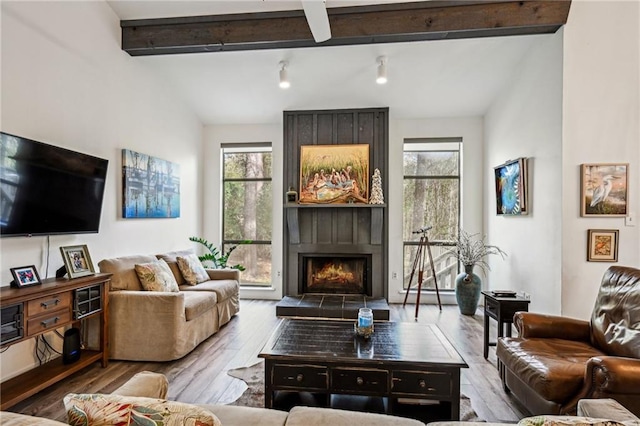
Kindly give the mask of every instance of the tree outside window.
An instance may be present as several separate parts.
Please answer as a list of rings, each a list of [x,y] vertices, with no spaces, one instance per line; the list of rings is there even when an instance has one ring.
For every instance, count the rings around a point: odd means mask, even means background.
[[[431,227],[427,234],[430,241],[439,290],[453,290],[455,277],[458,271],[458,266],[455,260],[444,255],[447,248],[454,245],[454,239],[457,234],[460,221],[460,187],[461,183],[460,164],[461,141],[437,139],[435,140],[422,139],[418,140],[405,140],[404,147],[403,231],[404,251],[404,277],[403,288],[407,290],[414,263],[415,255],[421,235],[413,232],[425,227]],[[422,289],[435,290],[435,286],[428,260],[426,261]],[[411,285],[416,287],[418,271],[416,270]]]
[[[271,286],[272,232],[272,155],[271,144],[235,144],[222,146],[223,170],[223,232],[222,249],[224,253],[232,247],[236,246],[228,261],[228,265],[241,264],[247,269],[241,273],[241,285]]]

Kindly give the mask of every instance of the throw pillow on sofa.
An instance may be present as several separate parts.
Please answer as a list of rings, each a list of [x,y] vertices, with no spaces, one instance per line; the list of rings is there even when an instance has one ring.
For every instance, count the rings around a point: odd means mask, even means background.
[[[152,398],[97,394],[76,394],[70,393],[63,399],[69,425],[76,426],[109,425],[143,425],[182,426],[221,426],[219,419],[212,413],[200,407],[189,404]]]
[[[176,260],[181,273],[188,284],[193,285],[207,281],[209,277],[201,262],[195,254],[191,254],[186,256],[178,256]]]
[[[612,420],[575,416],[547,415],[541,415],[521,419],[516,426],[626,426],[623,424]]]
[[[143,288],[148,291],[178,292],[179,290],[178,285],[166,261],[161,259],[156,261],[142,264],[135,264],[134,268]]]

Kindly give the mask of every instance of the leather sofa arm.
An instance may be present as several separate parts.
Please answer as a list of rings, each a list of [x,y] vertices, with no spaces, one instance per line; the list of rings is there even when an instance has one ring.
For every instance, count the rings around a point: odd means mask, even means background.
[[[236,269],[226,268],[228,269],[206,269],[206,273],[207,272],[211,280],[234,280],[240,283],[240,271]]]
[[[640,396],[640,359],[610,356],[592,357],[587,363],[585,375],[585,383],[591,383],[594,389],[589,393],[603,394],[636,394]]]
[[[514,316],[514,323],[521,338],[559,338],[567,340],[582,341],[590,342],[590,322],[572,318],[550,315],[528,312],[516,312]]]

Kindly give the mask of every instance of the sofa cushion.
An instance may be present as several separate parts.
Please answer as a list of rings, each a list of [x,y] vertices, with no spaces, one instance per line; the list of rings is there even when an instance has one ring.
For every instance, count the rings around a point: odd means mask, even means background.
[[[148,291],[178,292],[179,290],[178,285],[169,267],[165,261],[161,259],[147,263],[134,265],[135,270],[141,283],[143,288]]]
[[[10,412],[2,411],[0,414],[0,423],[4,426],[31,426],[35,425],[50,426],[63,426],[67,424],[56,421],[44,418]]]
[[[218,418],[212,413],[199,406],[160,399],[114,395],[92,394],[69,394],[64,397],[64,404],[68,418],[68,423],[73,426],[110,425],[140,425],[144,424],[170,426],[222,426]]]
[[[215,292],[217,296],[217,301],[223,301],[238,294],[239,290],[239,283],[234,280],[209,280],[194,286],[186,285],[180,287],[180,290],[186,292],[196,291]]]
[[[592,357],[605,355],[585,342],[548,338],[501,338],[497,350],[497,355],[507,368],[538,393],[544,399],[558,403],[562,403],[568,400],[582,388],[583,384],[586,363]]]
[[[190,285],[194,285],[209,280],[209,277],[201,262],[195,254],[190,254],[186,256],[177,256],[177,262],[178,266],[186,282]]]
[[[283,426],[286,424],[288,413],[283,411],[272,409],[239,406],[223,405],[198,405],[216,415],[224,426],[241,425],[278,426]]]
[[[213,292],[184,292],[185,313],[186,321],[189,321],[198,317],[204,313],[215,309],[217,301],[217,295]]]
[[[350,411],[335,409],[297,406],[291,409],[286,424],[288,426],[323,426],[327,425],[336,426],[352,426],[356,425],[379,426],[424,426],[424,423],[411,419],[387,415]]]
[[[179,286],[184,285],[186,282],[180,271],[179,267],[177,263],[177,257],[182,256],[187,256],[195,252],[191,249],[185,249],[183,250],[173,251],[161,254],[157,254],[155,258],[165,260],[171,269],[177,281]]]
[[[143,289],[136,272],[134,268],[135,264],[141,264],[155,261],[157,259],[153,256],[137,255],[129,256],[101,260],[98,265],[102,273],[112,273],[110,284],[110,290],[135,290],[139,291]]]

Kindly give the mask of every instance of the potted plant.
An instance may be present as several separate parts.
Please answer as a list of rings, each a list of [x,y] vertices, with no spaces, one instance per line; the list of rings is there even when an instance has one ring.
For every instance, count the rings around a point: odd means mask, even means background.
[[[240,263],[232,266],[227,265],[228,260],[232,252],[236,249],[239,244],[246,244],[250,242],[249,240],[242,241],[236,245],[230,246],[228,250],[224,253],[205,239],[198,237],[190,237],[189,240],[203,245],[208,249],[208,253],[198,256],[199,260],[204,263],[207,262],[208,266],[212,266],[213,269],[222,269],[227,268],[236,269],[243,272],[246,269]]]
[[[455,240],[456,246],[447,252],[448,255],[457,259],[464,266],[464,272],[456,276],[455,285],[456,299],[461,313],[465,315],[473,315],[477,308],[480,296],[481,286],[481,278],[472,271],[477,264],[485,273],[490,269],[489,265],[485,258],[489,255],[500,255],[504,260],[506,253],[496,246],[485,244],[485,237],[478,234],[470,234],[460,228],[458,236]]]

